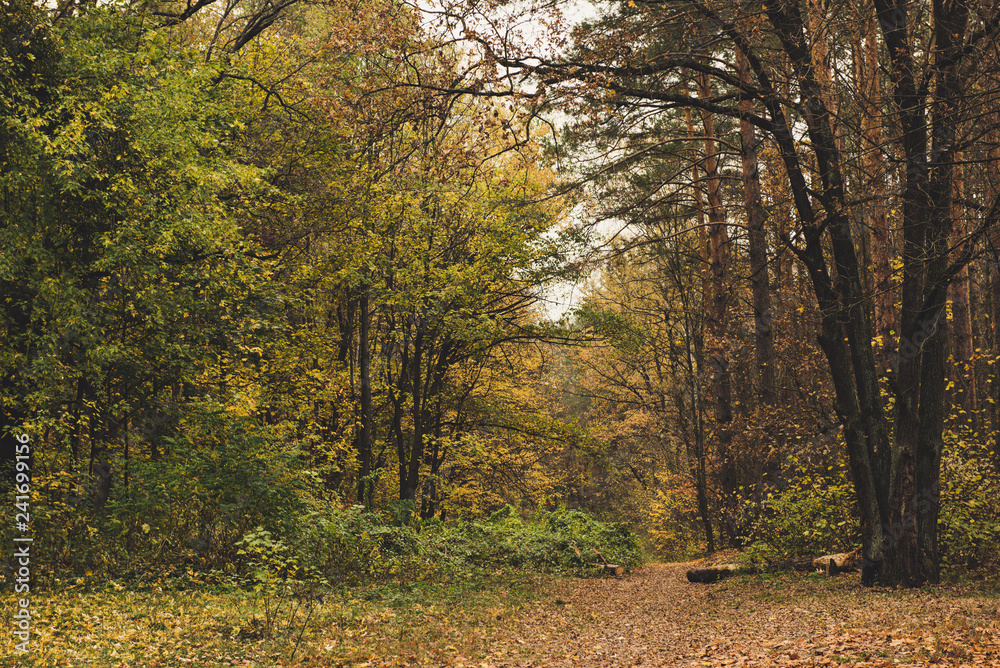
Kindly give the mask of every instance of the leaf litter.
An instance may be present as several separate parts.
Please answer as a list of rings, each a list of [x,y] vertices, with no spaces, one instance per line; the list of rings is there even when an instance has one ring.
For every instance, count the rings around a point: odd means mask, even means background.
[[[482,666],[489,668],[525,667],[686,666],[762,667],[775,666],[1000,666],[1000,592],[967,586],[939,585],[916,590],[865,589],[856,576],[842,575],[832,579],[824,575],[744,576],[709,585],[688,583],[685,573],[696,564],[655,564],[620,579],[562,581],[554,603],[535,605],[506,642],[497,642]]]
[[[735,667],[816,666],[1000,666],[1000,586],[996,583],[929,586],[919,590],[863,588],[855,575],[738,576],[709,585],[688,583],[685,575],[692,564],[651,564],[623,577],[570,578],[536,575],[477,577],[462,583],[424,583],[420,589],[364,588],[328,598],[306,625],[285,615],[280,622],[306,631],[298,652],[294,634],[264,634],[252,623],[262,618],[242,597],[201,592],[64,592],[34,599],[32,656],[11,657],[12,645],[0,652],[0,665],[152,667],[195,665],[202,667],[312,666],[323,667],[447,666],[457,668],[595,668],[629,666]]]

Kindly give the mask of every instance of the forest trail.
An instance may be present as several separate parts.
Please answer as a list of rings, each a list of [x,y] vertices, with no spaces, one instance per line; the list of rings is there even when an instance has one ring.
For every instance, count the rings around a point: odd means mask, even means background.
[[[710,585],[687,583],[685,572],[696,564],[683,564],[652,564],[624,577],[567,581],[553,599],[529,609],[508,638],[494,643],[485,665],[491,668],[513,667],[694,666],[931,666],[1000,666],[1000,602],[995,595],[989,596],[952,586],[927,587],[921,590],[864,589],[856,576],[842,575],[832,580],[823,577],[737,578]]]

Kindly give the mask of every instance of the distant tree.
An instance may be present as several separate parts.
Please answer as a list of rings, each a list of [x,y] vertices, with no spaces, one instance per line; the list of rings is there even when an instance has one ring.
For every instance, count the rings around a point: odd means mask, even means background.
[[[1000,199],[995,189],[979,192],[965,212],[972,222],[957,248],[952,248],[957,161],[995,126],[997,44],[1000,19],[996,8],[961,1],[941,3],[876,0],[856,22],[817,3],[646,2],[639,0],[608,8],[597,21],[581,24],[572,35],[572,47],[562,55],[514,44],[505,30],[471,34],[486,59],[476,75],[497,82],[493,90],[511,92],[515,82],[527,77],[536,88],[520,94],[569,110],[585,99],[596,124],[637,110],[648,120],[687,108],[754,124],[780,158],[788,201],[774,202],[774,208],[794,211],[795,223],[779,252],[793,253],[807,273],[821,315],[813,330],[827,360],[858,498],[865,557],[864,582],[919,584],[939,578],[937,519],[945,402],[947,290],[1000,216]],[[898,185],[889,207],[901,239],[898,255],[900,312],[880,355],[876,347],[880,330],[875,317],[889,318],[884,300],[876,311],[876,295],[889,289],[884,283],[885,234],[869,201],[885,190],[887,181]],[[855,48],[856,63],[874,78],[874,59],[885,78],[865,91],[870,98],[858,105],[850,98],[861,82],[843,76],[851,44],[878,40],[878,55]],[[863,259],[865,237],[858,228],[868,214],[873,226],[874,275]],[[882,128],[881,170],[873,169],[870,145]],[[997,156],[980,153],[967,162],[991,170]],[[875,15],[879,35],[856,31]],[[749,78],[736,67],[738,51],[749,66]],[[706,77],[714,81],[711,91],[698,83]],[[891,361],[888,374],[877,359]]]

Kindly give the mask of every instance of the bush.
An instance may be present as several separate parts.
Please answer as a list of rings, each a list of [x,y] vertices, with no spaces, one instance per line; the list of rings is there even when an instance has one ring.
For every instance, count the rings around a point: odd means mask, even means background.
[[[563,509],[551,512],[539,512],[527,520],[523,519],[508,505],[488,520],[457,525],[451,532],[451,540],[456,543],[469,562],[482,565],[496,565],[525,566],[544,571],[569,571],[599,560],[595,548],[610,562],[629,567],[638,566],[642,560],[637,536],[627,526],[600,522],[582,511]]]
[[[509,506],[483,521],[458,521],[447,526],[435,520],[396,526],[390,520],[356,505],[344,507],[334,505],[312,511],[302,519],[303,529],[297,547],[298,563],[318,573],[331,582],[354,582],[391,577],[410,579],[427,577],[432,574],[459,573],[471,568],[524,567],[547,572],[569,572],[599,561],[592,549],[597,548],[610,562],[632,568],[641,563],[638,539],[627,527],[602,523],[579,511],[542,512],[525,521]],[[574,547],[584,556],[578,556]]]
[[[183,422],[183,436],[165,442],[156,459],[133,453],[129,460],[112,459],[113,481],[111,497],[101,510],[89,500],[87,476],[71,473],[74,463],[64,460],[36,464],[31,508],[36,541],[48,546],[33,563],[35,574],[69,578],[92,575],[121,578],[157,578],[196,571],[227,579],[243,579],[278,566],[261,555],[282,552],[281,577],[330,582],[361,582],[386,578],[413,580],[437,573],[462,572],[475,567],[529,567],[535,570],[567,572],[598,561],[594,547],[609,561],[631,568],[641,562],[637,538],[626,526],[603,523],[580,511],[541,512],[526,520],[508,506],[484,521],[445,523],[416,518],[403,503],[381,514],[319,497],[317,483],[293,445],[275,438],[270,428],[227,413],[207,410]]]
[[[853,486],[843,457],[825,467],[810,466],[790,459],[783,473],[788,484],[782,489],[769,489],[759,516],[753,526],[752,543],[745,553],[748,558],[759,563],[770,563],[794,556],[809,556],[832,552],[850,551],[862,544]],[[979,568],[1000,566],[1000,506],[995,502],[1000,495],[1000,481],[992,468],[990,446],[948,430],[945,434],[941,478],[941,509],[939,519],[939,543],[943,568],[946,572],[961,573]]]
[[[332,582],[356,581],[400,575],[422,566],[425,549],[414,526],[390,524],[377,513],[368,512],[360,505],[341,506],[335,502],[324,506],[318,505],[301,518],[299,535],[296,548],[302,563]]]
[[[812,463],[790,456],[780,476],[785,482],[782,488],[770,486],[751,526],[749,547],[746,554],[751,560],[766,564],[797,556],[808,556],[853,550],[861,544],[861,536],[853,484],[845,457],[841,455],[828,462]]]
[[[205,413],[188,422],[185,436],[172,440],[155,461],[144,454],[134,454],[127,460],[111,456],[113,479],[110,498],[102,510],[96,509],[88,492],[90,486],[86,472],[73,473],[74,463],[65,457],[47,462],[36,461],[32,485],[32,511],[35,540],[47,546],[33,562],[38,574],[65,577],[88,575],[141,576],[148,573],[163,574],[188,568],[230,570],[237,561],[236,544],[246,533],[260,527],[287,541],[298,533],[297,518],[303,514],[312,482],[294,450],[271,438],[268,429],[231,415]]]
[[[984,567],[1000,566],[1000,505],[996,501],[1000,494],[1000,482],[990,463],[990,448],[986,445],[948,432],[945,436],[945,451],[942,464],[941,489],[941,513],[939,519],[939,542],[943,567],[947,571],[957,573]]]
[[[685,476],[669,476],[662,488],[649,495],[649,510],[643,524],[652,551],[662,559],[686,561],[704,553],[707,548],[707,542],[697,503],[697,498],[693,483]]]

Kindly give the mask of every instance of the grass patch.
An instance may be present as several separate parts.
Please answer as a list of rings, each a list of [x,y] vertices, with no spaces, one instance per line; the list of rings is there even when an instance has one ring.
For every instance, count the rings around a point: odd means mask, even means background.
[[[14,654],[14,640],[6,633],[4,654],[12,659],[11,666],[125,666],[148,667],[190,665],[202,667],[308,665],[351,666],[388,661],[393,665],[453,665],[483,658],[492,644],[529,604],[551,593],[557,577],[530,575],[509,571],[490,571],[409,583],[383,582],[316,592],[286,591],[266,597],[245,589],[176,588],[167,583],[162,587],[131,589],[109,582],[82,590],[66,588],[32,594],[30,654]],[[14,595],[2,595],[4,629],[13,628]]]

